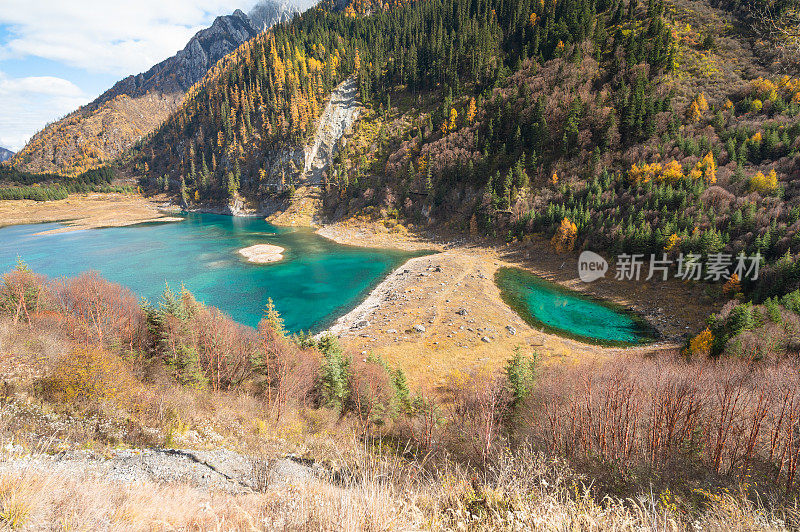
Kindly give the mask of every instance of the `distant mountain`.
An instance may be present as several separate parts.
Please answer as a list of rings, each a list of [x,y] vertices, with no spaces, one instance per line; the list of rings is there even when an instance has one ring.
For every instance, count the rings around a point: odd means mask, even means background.
[[[216,18],[211,27],[200,31],[187,43],[186,47],[175,55],[154,66],[146,72],[134,76],[130,76],[118,82],[91,104],[97,106],[120,95],[135,97],[154,91],[165,93],[182,93],[203,77],[210,67],[220,59],[257,34],[248,17],[240,10],[236,10],[233,14]],[[273,1],[266,4],[272,6]]]
[[[13,159],[14,166],[33,172],[56,172],[71,176],[98,166],[119,155],[141,138],[155,130],[179,105],[189,87],[199,81],[216,62],[262,31],[278,23],[290,20],[300,9],[288,0],[263,0],[252,9],[250,16],[239,10],[230,15],[218,17],[209,28],[200,31],[188,42],[184,49],[141,74],[129,76],[119,82],[92,102],[46,127],[34,136]]]
[[[250,23],[259,33],[266,30],[276,24],[287,22],[303,10],[300,6],[290,1],[281,2],[273,1],[259,2],[248,15]]]
[[[3,162],[13,157],[14,153],[6,148],[0,147],[0,162]]]

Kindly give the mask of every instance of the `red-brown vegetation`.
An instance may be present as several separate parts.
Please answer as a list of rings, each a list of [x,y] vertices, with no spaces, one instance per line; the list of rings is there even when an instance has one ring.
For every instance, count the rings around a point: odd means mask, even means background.
[[[145,331],[145,315],[137,298],[131,291],[104,279],[96,272],[88,272],[73,278],[56,280],[48,285],[48,292],[54,308],[63,318],[65,329],[78,341],[84,344],[92,344],[125,350],[129,353],[134,353],[141,349]]]
[[[800,376],[795,360],[785,360],[761,365],[733,359],[688,363],[678,358],[641,359],[635,356],[599,366],[585,365],[550,374],[542,382],[530,405],[531,435],[559,454],[578,460],[599,460],[629,471],[639,467],[653,468],[665,474],[682,475],[690,468],[701,467],[720,475],[743,475],[754,470],[791,490],[798,487],[797,468],[800,452],[797,432],[800,421]]]

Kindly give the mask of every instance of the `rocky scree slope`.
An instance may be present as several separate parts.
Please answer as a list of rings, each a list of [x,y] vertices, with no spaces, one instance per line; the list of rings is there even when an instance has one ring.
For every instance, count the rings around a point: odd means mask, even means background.
[[[17,445],[7,444],[0,454],[0,474],[15,475],[20,473],[53,475],[68,481],[92,478],[123,484],[148,482],[159,483],[183,483],[203,489],[242,493],[290,482],[300,482],[313,479],[334,480],[340,477],[341,473],[329,470],[311,460],[289,455],[268,460],[258,457],[248,456],[223,448],[210,450],[162,449],[114,449],[104,454],[89,450],[70,450],[51,454],[41,453],[27,454]]]
[[[315,134],[310,144],[290,150],[285,150],[271,155],[272,162],[269,173],[270,179],[273,183],[293,184],[298,187],[288,204],[277,203],[265,205],[264,211],[273,213],[268,220],[279,225],[315,226],[320,224],[319,215],[322,205],[322,198],[319,188],[331,163],[336,150],[345,134],[350,130],[358,118],[362,108],[358,100],[358,86],[355,78],[348,78],[333,90],[329,101],[319,120]],[[294,170],[287,181],[286,176],[287,166]],[[284,165],[284,161],[290,161],[291,165]]]

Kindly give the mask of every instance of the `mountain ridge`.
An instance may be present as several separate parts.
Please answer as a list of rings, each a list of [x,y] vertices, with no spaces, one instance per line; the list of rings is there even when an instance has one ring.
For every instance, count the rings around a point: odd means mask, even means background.
[[[257,32],[250,23],[248,16],[238,8],[232,14],[217,17],[211,26],[196,33],[180,51],[142,73],[123,78],[88,106],[98,106],[122,93],[132,97],[142,95],[153,90],[164,92],[184,92],[203,77],[209,68],[218,60],[234,50],[238,45],[255,36]]]
[[[12,164],[19,169],[31,172],[55,172],[67,175],[76,175],[86,170],[99,166],[121,154],[141,138],[151,132],[176,109],[188,89],[203,78],[213,65],[245,42],[272,25],[289,20],[300,11],[297,5],[288,1],[263,0],[250,11],[253,18],[238,9],[231,14],[217,17],[211,26],[196,33],[179,52],[153,66],[145,72],[123,78],[93,101],[48,125],[34,136],[12,159]]]

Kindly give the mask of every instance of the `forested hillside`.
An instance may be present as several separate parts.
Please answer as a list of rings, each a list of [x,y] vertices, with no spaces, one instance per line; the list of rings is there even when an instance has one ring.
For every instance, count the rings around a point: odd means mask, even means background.
[[[420,93],[412,80],[395,78],[395,86],[376,85],[375,110],[363,122],[332,172],[327,205],[336,214],[370,211],[381,217],[403,216],[427,224],[447,222],[454,230],[493,235],[511,240],[542,234],[564,250],[587,248],[608,253],[699,253],[762,253],[768,264],[761,283],[752,287],[758,296],[779,295],[797,287],[795,269],[800,213],[795,182],[799,172],[800,79],[774,72],[742,26],[736,10],[718,10],[699,0],[670,3],[578,3],[572,12],[568,1],[555,8],[503,18],[503,9],[496,10],[501,20],[527,20],[516,29],[500,21],[508,37],[500,43],[503,65],[488,84],[440,80],[435,90]]]
[[[132,160],[146,188],[173,191],[186,205],[244,197],[259,200],[292,187],[302,167],[302,146],[312,134],[332,87],[350,75],[357,76],[361,100],[368,109],[328,172],[323,186],[326,210],[332,218],[364,214],[389,221],[399,219],[515,241],[543,235],[559,251],[590,249],[606,253],[669,254],[761,254],[765,263],[758,281],[739,279],[726,291],[759,299],[786,294],[800,286],[800,201],[795,181],[800,171],[800,80],[792,74],[791,38],[780,33],[781,23],[794,14],[792,1],[754,5],[698,0],[659,1],[567,0],[559,2],[434,0],[382,6],[369,3],[325,4],[248,42],[218,64],[163,127],[134,150]]]
[[[248,15],[239,10],[230,15],[218,17],[211,26],[198,32],[179,52],[139,74],[127,76],[87,105],[48,125],[34,136],[11,162],[22,171],[53,173],[75,176],[89,169],[96,168],[110,161],[127,150],[142,137],[152,132],[177,109],[187,90],[201,79],[217,61],[260,32],[276,23],[289,20],[300,10],[292,4],[275,0],[261,0]]]
[[[275,149],[276,144],[297,144],[312,132],[309,126],[318,115],[333,84],[352,74],[357,74],[362,101],[379,106],[387,92],[401,86],[414,93],[467,92],[480,93],[502,82],[530,56],[549,58],[562,52],[565,46],[585,39],[599,8],[622,27],[639,20],[636,10],[615,2],[570,1],[559,4],[538,5],[528,2],[458,2],[448,1],[411,3],[373,12],[370,16],[356,15],[350,4],[343,12],[324,5],[308,12],[290,25],[280,27],[249,42],[216,66],[205,80],[193,88],[186,103],[152,139],[143,144],[138,161],[141,169],[160,179],[165,175],[176,185],[183,177],[189,191],[197,191],[199,199],[210,193],[232,194],[240,184],[246,192],[258,192],[259,165],[264,151]],[[670,36],[655,11],[648,14],[647,35],[656,39],[647,49],[660,69],[669,60]],[[630,35],[630,42],[643,42],[644,33]],[[358,10],[373,11],[362,6]]]
[[[35,135],[11,160],[11,164],[22,171],[42,173],[56,173],[68,176],[73,176],[105,164],[132,146],[137,139],[158,127],[178,106],[182,97],[182,92],[166,93],[152,92],[135,97],[120,94],[105,102],[79,109],[46,127]]]

